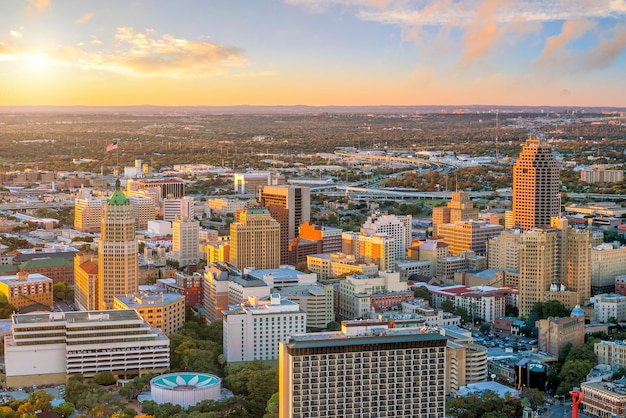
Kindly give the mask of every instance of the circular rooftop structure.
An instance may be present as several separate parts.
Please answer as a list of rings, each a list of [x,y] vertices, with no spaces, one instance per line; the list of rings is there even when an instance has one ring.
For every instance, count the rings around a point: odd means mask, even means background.
[[[195,405],[204,400],[219,400],[221,392],[221,379],[214,375],[202,373],[184,372],[178,372],[161,375],[154,378],[150,381],[152,398],[157,404],[171,403],[186,408]]]

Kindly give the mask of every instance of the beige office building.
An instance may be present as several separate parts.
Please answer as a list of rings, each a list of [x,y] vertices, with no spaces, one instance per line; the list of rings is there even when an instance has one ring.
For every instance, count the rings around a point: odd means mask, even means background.
[[[559,270],[560,269],[558,256],[559,248],[559,232],[554,229],[531,229],[523,232],[522,242],[519,253],[520,261],[519,300],[519,316],[527,316],[537,302],[544,302],[545,294],[553,283],[560,283]]]
[[[432,222],[435,234],[438,234],[437,225],[453,223],[460,221],[478,220],[479,215],[479,211],[469,197],[469,193],[465,191],[457,191],[452,193],[452,200],[445,206],[438,206],[433,208],[432,213]]]
[[[405,417],[438,418],[443,417],[445,412],[445,380],[446,338],[438,333],[423,333],[416,329],[388,329],[387,321],[373,321],[365,325],[362,321],[342,322],[342,331],[325,333],[293,334],[279,344],[279,415],[283,418],[318,417],[369,418]]]
[[[112,309],[115,296],[123,296],[138,292],[138,245],[135,234],[135,221],[133,217],[133,209],[131,203],[120,190],[118,180],[115,191],[105,205],[101,231],[102,235],[98,245],[98,310]]]
[[[519,251],[522,240],[522,234],[520,230],[503,230],[498,236],[490,238],[487,245],[488,263],[489,269],[514,270],[519,269]]]
[[[76,199],[75,202],[74,228],[79,231],[86,232],[95,232],[100,231],[101,223],[106,199],[100,198],[92,198],[86,198]]]
[[[235,222],[230,225],[230,259],[232,264],[236,267],[242,269],[246,267],[252,267],[256,269],[269,269],[278,268],[280,264],[280,224],[272,218],[269,212],[266,208],[249,208],[240,213],[239,222]]]
[[[200,259],[199,246],[199,230],[200,226],[199,222],[185,217],[177,217],[172,224],[172,249],[168,258],[172,259],[178,262],[180,267],[198,263]]]
[[[370,235],[364,233],[344,232],[342,235],[342,253],[352,255],[360,262],[367,264],[376,264],[380,270],[393,270],[395,265],[396,260],[398,260],[396,250],[396,238],[393,237],[386,233],[378,233]],[[400,259],[405,259],[405,256]]]
[[[457,221],[453,223],[447,223],[438,225],[437,229],[438,237],[443,238],[444,242],[449,244],[449,251],[451,255],[456,256],[465,251],[472,251],[477,255],[484,256],[487,252],[487,243],[489,239],[500,235],[504,228],[500,225],[489,224],[483,221]]]
[[[558,217],[560,212],[559,171],[551,148],[538,139],[528,139],[523,147],[520,155],[513,169],[513,179],[512,222],[514,227],[523,229],[523,230],[536,227],[550,227],[551,217]]]
[[[626,274],[626,246],[618,246],[608,243],[596,246],[591,249],[591,288],[592,294],[612,293],[615,289],[616,276],[621,276]]]

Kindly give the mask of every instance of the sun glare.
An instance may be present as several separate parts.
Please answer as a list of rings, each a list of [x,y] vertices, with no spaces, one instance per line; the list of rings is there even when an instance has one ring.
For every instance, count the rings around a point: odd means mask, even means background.
[[[49,62],[46,57],[39,55],[28,55],[23,58],[27,63],[30,70],[38,73],[45,72],[48,66],[49,66]]]

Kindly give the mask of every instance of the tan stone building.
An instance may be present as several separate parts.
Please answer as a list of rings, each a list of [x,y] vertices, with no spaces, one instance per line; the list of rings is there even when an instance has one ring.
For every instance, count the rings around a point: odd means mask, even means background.
[[[120,189],[118,180],[116,189],[104,207],[104,214],[102,219],[101,238],[98,244],[98,310],[112,309],[115,296],[126,295],[138,292],[138,245],[135,234],[135,220],[133,216],[133,206]]]
[[[249,208],[240,213],[238,222],[235,222],[230,225],[230,259],[232,264],[238,268],[252,267],[256,269],[265,269],[278,268],[280,264],[280,224],[272,218],[269,212],[266,208]]]
[[[479,215],[479,211],[469,197],[469,193],[465,191],[457,191],[452,193],[452,200],[445,206],[438,206],[433,208],[432,213],[432,223],[434,228],[435,234],[438,234],[437,226],[441,224],[454,223],[458,221],[478,220]]]
[[[550,318],[537,321],[535,325],[538,329],[538,347],[540,351],[546,352],[558,357],[561,351],[566,344],[570,343],[575,346],[584,344],[585,327],[584,324],[584,317],[576,317],[554,318]]]

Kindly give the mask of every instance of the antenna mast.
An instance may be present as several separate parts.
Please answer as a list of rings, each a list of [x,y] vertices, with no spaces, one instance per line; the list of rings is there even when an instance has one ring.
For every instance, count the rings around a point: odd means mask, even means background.
[[[499,124],[499,110],[496,110],[496,127],[495,146],[495,151],[496,163],[499,159],[498,150],[498,144]]]

